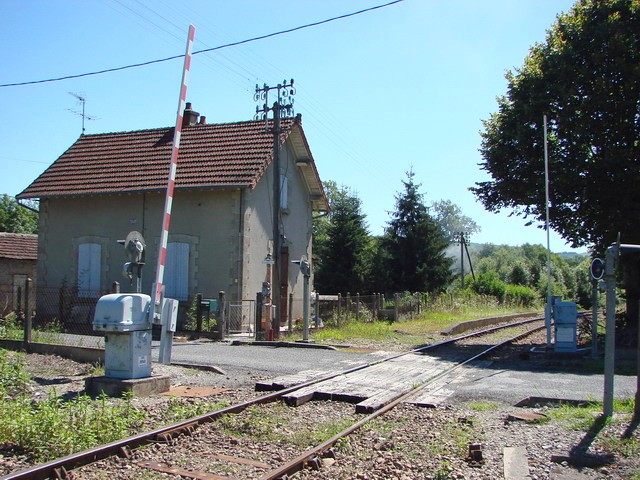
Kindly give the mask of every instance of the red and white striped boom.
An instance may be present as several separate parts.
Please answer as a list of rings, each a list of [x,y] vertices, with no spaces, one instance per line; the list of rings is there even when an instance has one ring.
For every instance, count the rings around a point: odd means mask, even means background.
[[[172,204],[173,199],[179,147],[186,99],[188,79],[191,61],[191,55],[193,43],[195,35],[195,27],[190,25],[183,69],[182,79],[173,142],[168,182],[166,192],[163,221],[156,272],[155,289],[153,293],[156,314],[160,313],[161,307],[160,303],[162,298],[163,281],[167,250],[168,233],[170,225]]]

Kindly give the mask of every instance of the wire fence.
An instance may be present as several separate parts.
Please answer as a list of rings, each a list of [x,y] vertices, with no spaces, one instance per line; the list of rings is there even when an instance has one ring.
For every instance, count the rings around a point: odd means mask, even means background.
[[[80,290],[76,287],[65,285],[58,288],[36,287],[29,279],[24,286],[0,284],[0,339],[26,341],[38,343],[48,343],[98,348],[104,348],[104,332],[93,330],[93,321],[97,302],[102,295],[110,292]],[[198,294],[179,304],[177,335],[208,337],[214,339],[221,339],[231,336],[254,336],[255,300],[227,300],[221,291],[215,297]],[[159,331],[154,325],[154,339],[159,339]]]
[[[0,339],[23,340],[29,337],[32,342],[65,344],[101,348],[104,344],[104,332],[93,330],[93,320],[97,301],[105,292],[80,291],[77,287],[63,285],[58,288],[36,287],[29,279],[24,286],[6,285],[0,284]],[[429,306],[442,308],[444,303],[455,303],[459,298],[406,293],[386,297],[382,294],[324,295],[315,292],[311,295],[309,309],[309,326],[316,329],[325,326],[339,326],[350,321],[370,322],[384,320],[392,322],[415,317]],[[198,294],[179,304],[177,335],[202,336],[214,339],[222,339],[241,336],[255,338],[257,326],[256,320],[257,308],[255,300],[227,299],[222,291],[215,295]],[[303,300],[290,294],[283,328],[291,332],[303,329]],[[159,332],[154,332],[155,339],[159,339]]]

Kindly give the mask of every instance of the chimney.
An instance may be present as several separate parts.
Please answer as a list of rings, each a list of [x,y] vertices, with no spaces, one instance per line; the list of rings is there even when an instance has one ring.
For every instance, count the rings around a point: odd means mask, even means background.
[[[199,125],[205,125],[206,123],[206,116],[202,115],[199,120]]]
[[[198,121],[199,113],[193,110],[192,109],[192,105],[190,102],[186,102],[185,109],[183,115],[183,127],[187,126],[196,125]]]

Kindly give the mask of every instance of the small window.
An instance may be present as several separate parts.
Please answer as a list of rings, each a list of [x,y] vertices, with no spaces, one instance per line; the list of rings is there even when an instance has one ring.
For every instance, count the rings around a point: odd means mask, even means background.
[[[172,242],[167,244],[167,251],[164,274],[165,297],[184,301],[188,300],[189,286],[189,243]]]
[[[78,297],[99,297],[101,293],[101,287],[100,283],[101,273],[101,245],[96,243],[83,243],[78,246],[78,268],[77,275]]]

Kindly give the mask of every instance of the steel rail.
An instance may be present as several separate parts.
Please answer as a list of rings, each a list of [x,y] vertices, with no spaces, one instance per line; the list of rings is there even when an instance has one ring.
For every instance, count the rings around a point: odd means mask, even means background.
[[[102,445],[53,460],[2,476],[0,480],[45,480],[49,478],[65,478],[66,472],[114,455],[127,456],[130,450],[188,429],[196,425],[213,421],[223,415],[241,412],[250,406],[275,402],[283,396],[305,387],[309,386],[358,371],[407,355],[432,349],[472,337],[484,335],[502,329],[510,328],[537,321],[541,321],[543,317],[534,318],[497,326],[463,335],[370,362],[339,372],[334,373],[261,396],[257,398],[198,416],[190,419]]]
[[[437,380],[449,375],[454,371],[463,366],[487,355],[496,349],[520,339],[542,329],[547,327],[541,326],[513,337],[500,343],[496,344],[442,372],[420,386],[403,395],[350,426],[324,442],[316,446],[309,449],[283,465],[262,475],[258,480],[276,480],[295,473],[302,469],[309,462],[319,457],[330,449],[341,439],[351,434],[370,421],[388,412],[400,404],[418,393],[423,391]]]

